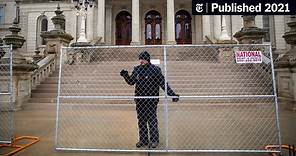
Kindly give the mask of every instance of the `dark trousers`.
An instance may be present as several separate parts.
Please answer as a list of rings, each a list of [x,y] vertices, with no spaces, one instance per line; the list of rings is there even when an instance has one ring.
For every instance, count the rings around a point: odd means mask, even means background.
[[[148,125],[149,127],[150,141],[153,142],[159,142],[158,119],[157,121],[157,108],[158,100],[150,99],[143,99],[136,101],[136,106],[138,122],[139,134],[139,141],[146,143],[148,143],[149,142],[148,137]]]

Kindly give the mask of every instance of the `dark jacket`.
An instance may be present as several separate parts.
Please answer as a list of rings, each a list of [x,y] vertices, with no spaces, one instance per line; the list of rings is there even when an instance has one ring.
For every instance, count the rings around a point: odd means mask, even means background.
[[[130,85],[132,85],[136,84],[135,89],[135,96],[159,96],[159,87],[161,87],[164,91],[165,89],[165,79],[162,73],[161,68],[150,63],[146,65],[140,65],[135,67],[131,75],[129,76],[124,77],[125,81]],[[170,96],[174,96],[175,94],[171,88],[167,85],[167,89],[169,97]]]

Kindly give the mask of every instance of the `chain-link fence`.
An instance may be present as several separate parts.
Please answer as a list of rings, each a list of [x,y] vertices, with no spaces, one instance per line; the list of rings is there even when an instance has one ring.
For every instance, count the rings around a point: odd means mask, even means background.
[[[108,46],[85,48],[63,48],[61,54],[58,101],[56,143],[56,148],[62,150],[115,151],[145,151],[168,152],[201,152],[205,151],[252,152],[269,152],[263,149],[266,144],[280,144],[280,135],[278,117],[277,101],[275,89],[271,50],[269,45],[187,45],[185,46]]]
[[[10,46],[0,46],[0,143],[11,143],[13,136],[13,116],[12,89],[12,50]]]

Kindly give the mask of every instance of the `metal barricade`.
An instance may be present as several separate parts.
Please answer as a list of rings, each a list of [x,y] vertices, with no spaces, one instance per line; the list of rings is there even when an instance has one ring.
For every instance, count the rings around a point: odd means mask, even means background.
[[[13,92],[12,85],[12,47],[10,46],[0,46],[0,143],[11,143],[13,138],[13,109],[12,96]]]
[[[56,149],[61,150],[100,151],[179,152],[279,152],[280,148],[270,151],[264,150],[264,146],[268,144],[280,144],[280,136],[277,101],[273,64],[270,45],[184,45],[180,46],[158,45],[156,46],[111,46],[72,48],[63,48],[61,52],[58,94],[57,102]],[[152,66],[139,66],[139,60],[149,60],[143,51],[149,52],[151,63],[156,64]],[[252,58],[251,63],[242,58]]]

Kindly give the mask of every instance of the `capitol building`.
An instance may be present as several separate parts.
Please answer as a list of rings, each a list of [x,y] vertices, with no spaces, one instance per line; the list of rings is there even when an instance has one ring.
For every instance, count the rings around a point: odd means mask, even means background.
[[[107,45],[153,45],[176,44],[200,44],[217,43],[221,38],[221,34],[222,18],[225,18],[225,28],[227,33],[228,39],[237,42],[233,36],[237,32],[242,28],[243,24],[242,16],[236,15],[229,15],[225,16],[217,15],[192,15],[192,7],[191,0],[176,1],[172,0],[97,0],[92,8],[88,8],[85,24],[86,40],[94,44]],[[54,12],[59,4],[65,16],[66,22],[64,28],[67,33],[71,34],[75,38],[70,42],[77,42],[81,27],[81,20],[76,11],[72,0],[62,0],[58,1],[50,0],[23,0],[20,4],[20,26],[22,29],[20,33],[25,37],[26,41],[23,47],[25,57],[34,54],[35,50],[44,47],[45,41],[40,37],[41,32],[52,30],[54,27],[51,18],[56,15]],[[256,26],[263,29],[266,33],[263,39],[263,43],[271,43],[275,54],[278,55],[282,53],[289,47],[282,36],[285,32],[289,30],[287,23],[289,20],[289,16],[277,15],[257,15],[255,21]],[[12,23],[15,16],[15,3],[10,0],[0,0],[0,37],[2,38],[9,33],[8,28]]]
[[[53,146],[57,150],[99,151],[136,152],[149,152],[149,150],[136,148],[135,144],[138,139],[137,111],[138,107],[134,100],[141,97],[135,97],[135,84],[145,80],[145,88],[153,87],[151,80],[158,78],[160,96],[145,97],[159,100],[157,112],[159,123],[160,140],[155,152],[226,152],[272,152],[268,145],[281,145],[280,122],[284,121],[284,141],[295,143],[293,124],[295,118],[296,100],[296,15],[192,15],[192,0],[0,0],[0,142],[11,143],[15,135],[31,135],[40,136],[43,142],[36,145],[35,149],[24,151],[25,155],[63,155],[64,153],[52,150]],[[149,69],[154,66],[134,67],[139,65],[139,54],[147,50],[149,54],[147,61],[158,66],[161,72],[146,71],[142,73],[136,69]],[[120,71],[133,73],[133,83],[126,84],[127,79],[120,76]],[[171,86],[176,94],[172,96],[167,93]],[[284,111],[282,117],[279,122],[279,111]],[[274,152],[280,152],[278,147],[274,147]],[[174,98],[181,98],[176,104]],[[12,118],[14,112],[16,118]],[[153,75],[143,75],[148,73]]]

